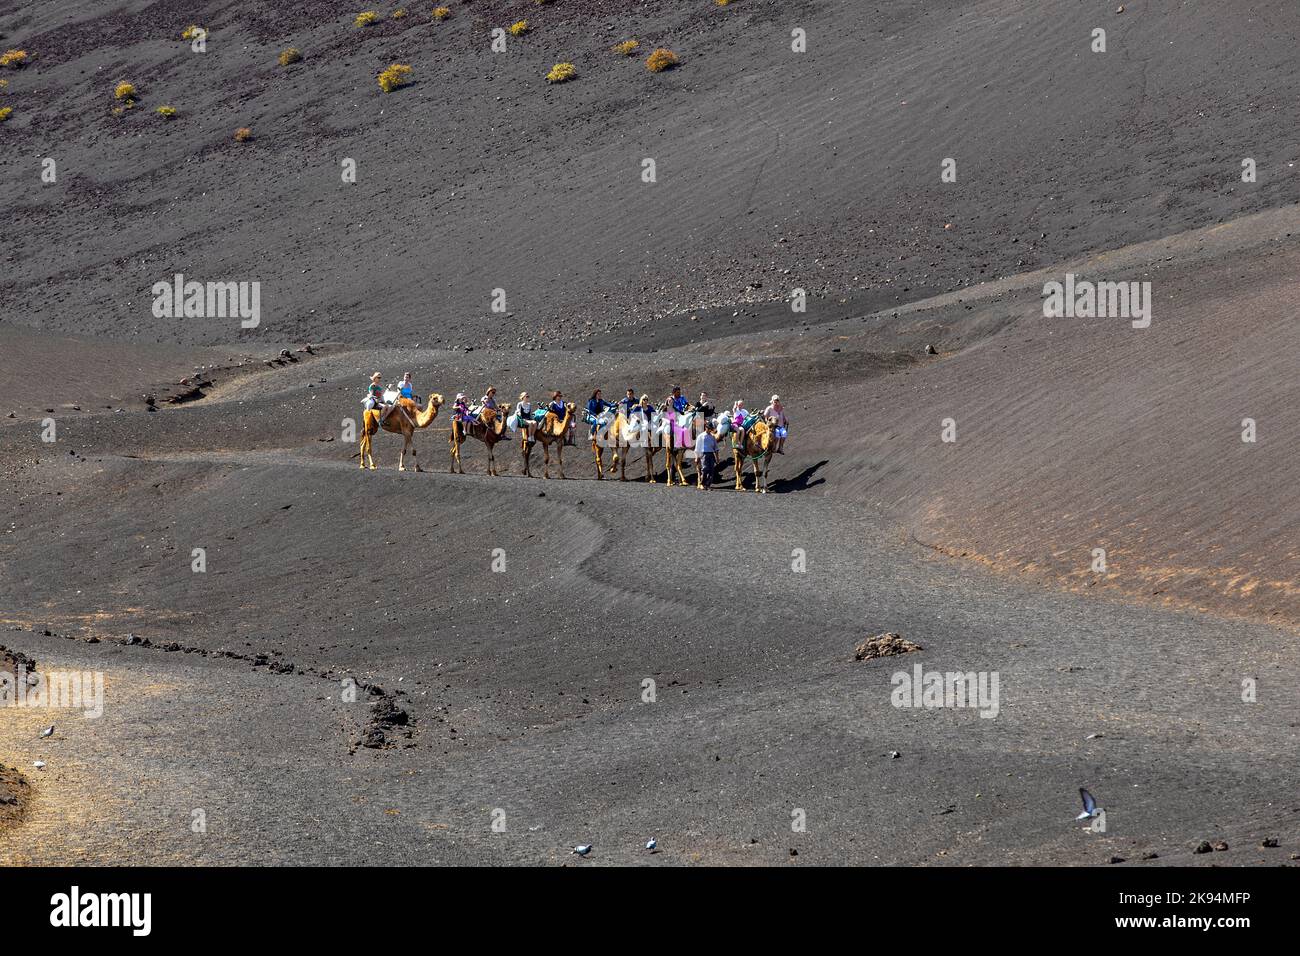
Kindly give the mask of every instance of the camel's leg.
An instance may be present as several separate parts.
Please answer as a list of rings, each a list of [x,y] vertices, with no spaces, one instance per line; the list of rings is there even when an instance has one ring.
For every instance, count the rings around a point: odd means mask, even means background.
[[[592,446],[595,457],[596,475],[598,480],[603,478],[603,452],[599,444],[593,439]]]
[[[365,429],[363,423],[363,431],[360,443],[359,451],[360,467],[363,471],[366,467],[366,459],[369,452],[370,440],[369,436]]]
[[[562,438],[558,444],[557,442],[557,465],[560,479],[564,481],[565,477],[563,466],[563,440]]]
[[[457,468],[460,463],[459,446],[456,426],[453,424],[450,435],[450,442],[451,462],[450,473],[457,473]]]
[[[411,443],[411,436],[404,432],[403,433],[403,443],[401,452],[399,456],[399,471],[406,471],[404,461],[409,447]]]
[[[521,452],[523,464],[523,475],[526,477],[532,477],[530,471],[530,455],[531,447],[525,435],[521,443]]]
[[[544,473],[542,478],[549,480],[549,455],[550,443],[546,441],[542,441],[544,457],[543,468]]]
[[[679,486],[686,486],[687,482],[684,476],[683,470],[684,458],[684,450],[679,449],[676,454],[676,468]]]
[[[497,476],[496,472],[494,456],[494,443],[485,443],[487,447],[488,459],[488,472],[489,476]]]
[[[743,490],[743,461],[738,451],[733,451],[733,458],[735,474],[735,490],[739,491]]]
[[[646,450],[646,457],[647,479],[648,483],[653,484],[658,483],[655,477],[654,464],[654,455],[653,448],[648,446]]]

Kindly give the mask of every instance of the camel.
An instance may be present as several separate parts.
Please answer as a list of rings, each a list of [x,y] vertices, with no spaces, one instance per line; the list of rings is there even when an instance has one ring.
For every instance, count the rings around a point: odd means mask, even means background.
[[[604,472],[603,453],[604,444],[608,443],[609,437],[617,420],[616,416],[611,419],[611,414],[608,410],[597,419],[594,427],[591,432],[591,447],[594,455],[596,479],[602,480]],[[614,466],[612,462],[609,470],[612,472]],[[617,462],[617,452],[613,459]]]
[[[549,480],[550,445],[555,442],[557,449],[557,457],[560,479],[564,479],[562,452],[565,435],[573,417],[575,406],[572,402],[564,403],[565,413],[562,419],[553,411],[548,410],[544,419],[536,425],[533,442],[529,440],[527,429],[522,429],[521,449],[523,458],[523,475],[531,478],[530,465],[530,457],[532,445],[539,441],[543,444],[544,457],[543,470],[543,477]]]
[[[591,436],[591,445],[594,455],[597,479],[603,479],[604,474],[611,474],[621,461],[623,466],[620,480],[625,481],[626,456],[620,459],[619,449],[630,449],[632,445],[628,438],[628,433],[638,431],[630,425],[620,409],[607,409],[597,420],[596,426]],[[608,446],[612,447],[614,452],[610,466],[606,469],[604,464],[603,449]]]
[[[449,439],[452,458],[451,473],[464,473],[460,455],[460,447],[467,438],[472,437],[484,443],[488,452],[487,475],[492,476],[500,476],[495,466],[494,445],[507,437],[504,425],[510,405],[504,402],[497,410],[483,408],[475,421],[468,423],[453,418]]]
[[[690,442],[691,429],[689,415],[685,420],[686,424],[680,424],[676,413],[666,406],[661,411],[661,425],[656,430],[657,434],[663,436],[667,470],[666,479],[668,487],[673,485],[673,474],[675,469],[678,479],[678,485],[687,486],[682,467],[686,447],[693,447]]]
[[[403,446],[399,461],[399,471],[405,471],[404,461],[408,448],[414,463],[414,470],[420,472],[414,441],[414,430],[427,428],[436,417],[443,401],[442,395],[430,394],[426,407],[422,411],[411,399],[399,398],[396,405],[381,423],[381,411],[377,409],[368,409],[364,412],[360,445],[361,468],[365,469],[368,463],[371,471],[376,467],[372,454],[372,436],[382,429],[389,432],[403,434]]]
[[[776,442],[774,426],[770,420],[760,418],[743,433],[743,448],[738,440],[740,436],[733,432],[732,437],[733,456],[736,481],[735,490],[739,491],[743,490],[743,466],[746,461],[753,461],[755,480],[754,492],[767,493],[767,475],[775,448]],[[759,466],[760,460],[762,464],[761,472]]]
[[[626,481],[626,466],[634,447],[645,448],[646,475],[648,483],[656,483],[654,465],[655,446],[650,433],[650,426],[644,422],[641,414],[634,414],[630,420],[621,409],[609,429],[609,442],[614,449],[614,453],[609,472],[618,466],[620,474],[619,481]],[[600,460],[598,450],[597,455],[598,465]]]

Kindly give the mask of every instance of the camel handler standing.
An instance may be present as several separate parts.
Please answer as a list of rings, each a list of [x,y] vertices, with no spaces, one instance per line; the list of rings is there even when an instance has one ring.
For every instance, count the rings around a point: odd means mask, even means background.
[[[717,459],[717,442],[714,425],[710,422],[698,436],[695,443],[695,450],[697,462],[697,490],[708,490],[712,488]]]

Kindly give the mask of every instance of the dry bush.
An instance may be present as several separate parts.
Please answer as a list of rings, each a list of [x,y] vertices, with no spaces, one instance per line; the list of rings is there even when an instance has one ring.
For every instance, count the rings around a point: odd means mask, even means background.
[[[565,82],[573,78],[577,73],[576,68],[572,63],[566,62],[561,62],[554,65],[546,76],[547,83],[560,83]]]
[[[679,65],[679,60],[676,54],[665,48],[658,48],[652,52],[646,61],[646,66],[649,71],[658,73]]]
[[[11,49],[0,55],[0,67],[10,67],[16,69],[21,68],[27,60],[29,55],[26,50],[16,49]]]
[[[529,31],[530,27],[526,19],[513,23],[509,28],[509,32],[516,37],[521,36]]]
[[[298,49],[290,47],[281,52],[278,57],[278,61],[281,66],[287,66],[302,60],[302,55]]]
[[[612,51],[624,56],[629,56],[637,50],[640,46],[639,42],[635,40],[630,39],[621,42],[612,47]]]
[[[159,116],[168,121],[177,115],[177,110],[173,106],[167,105],[157,107],[156,111]]]
[[[399,8],[392,13],[391,16],[392,19],[399,19],[403,18],[407,16],[407,11],[403,8]]]
[[[411,66],[405,64],[393,63],[379,74],[377,78],[378,84],[385,93],[389,93],[405,84],[408,76],[412,71]]]
[[[136,88],[132,83],[123,81],[116,85],[114,92],[115,98],[121,101],[125,101],[128,105],[132,103],[136,97],[137,92]]]
[[[0,110],[0,122],[7,120],[13,111],[13,107],[2,107]]]
[[[377,21],[379,15],[374,11],[366,11],[357,15],[354,21],[354,25],[358,27],[362,27],[371,25]]]
[[[243,127],[236,130],[234,134],[234,140],[237,142],[247,142],[252,140],[253,136],[252,129],[245,127]]]
[[[197,25],[190,25],[181,33],[181,38],[185,40],[192,40],[202,36],[206,37],[206,29]]]
[[[442,20],[450,16],[452,11],[447,6],[439,6],[434,9],[432,13],[433,19]]]

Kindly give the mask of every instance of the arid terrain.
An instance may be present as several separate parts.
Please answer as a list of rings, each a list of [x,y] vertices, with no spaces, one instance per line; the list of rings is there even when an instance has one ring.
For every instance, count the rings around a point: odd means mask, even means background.
[[[11,864],[1259,865],[1300,856],[1300,506],[1296,305],[1300,295],[1300,8],[1291,0],[1240,3],[776,0],[446,0],[356,26],[360,5],[130,2],[107,8],[53,0],[0,4],[0,48],[29,54],[0,72],[0,201],[0,670],[103,675],[103,713],[0,706],[0,863]],[[710,492],[646,482],[641,457],[599,483],[586,442],[564,449],[564,478],[523,477],[517,442],[496,446],[502,477],[488,477],[483,443],[464,445],[465,475],[448,475],[448,406],[415,439],[421,471],[397,471],[400,435],[375,436],[376,471],[359,470],[354,429],[371,371],[392,382],[409,369],[420,393],[586,398],[683,390],[760,409],[779,392],[792,422],[767,495],[734,491],[731,463]],[[1150,326],[1122,317],[1045,317],[1045,286],[1066,279],[1149,284]],[[185,280],[258,283],[258,323],[230,315],[159,315],[154,286]],[[996,707],[898,706],[894,674],[914,669],[997,676]],[[854,658],[861,642],[887,632],[919,646],[903,656]],[[1106,809],[1105,833],[1076,822],[1082,786]],[[385,94],[375,76],[392,62],[411,65],[407,84]],[[662,74],[644,67],[657,46],[680,57]],[[492,29],[530,25],[494,53]],[[543,80],[559,61],[578,69],[564,84]],[[206,29],[203,53],[180,36],[191,24]]]

